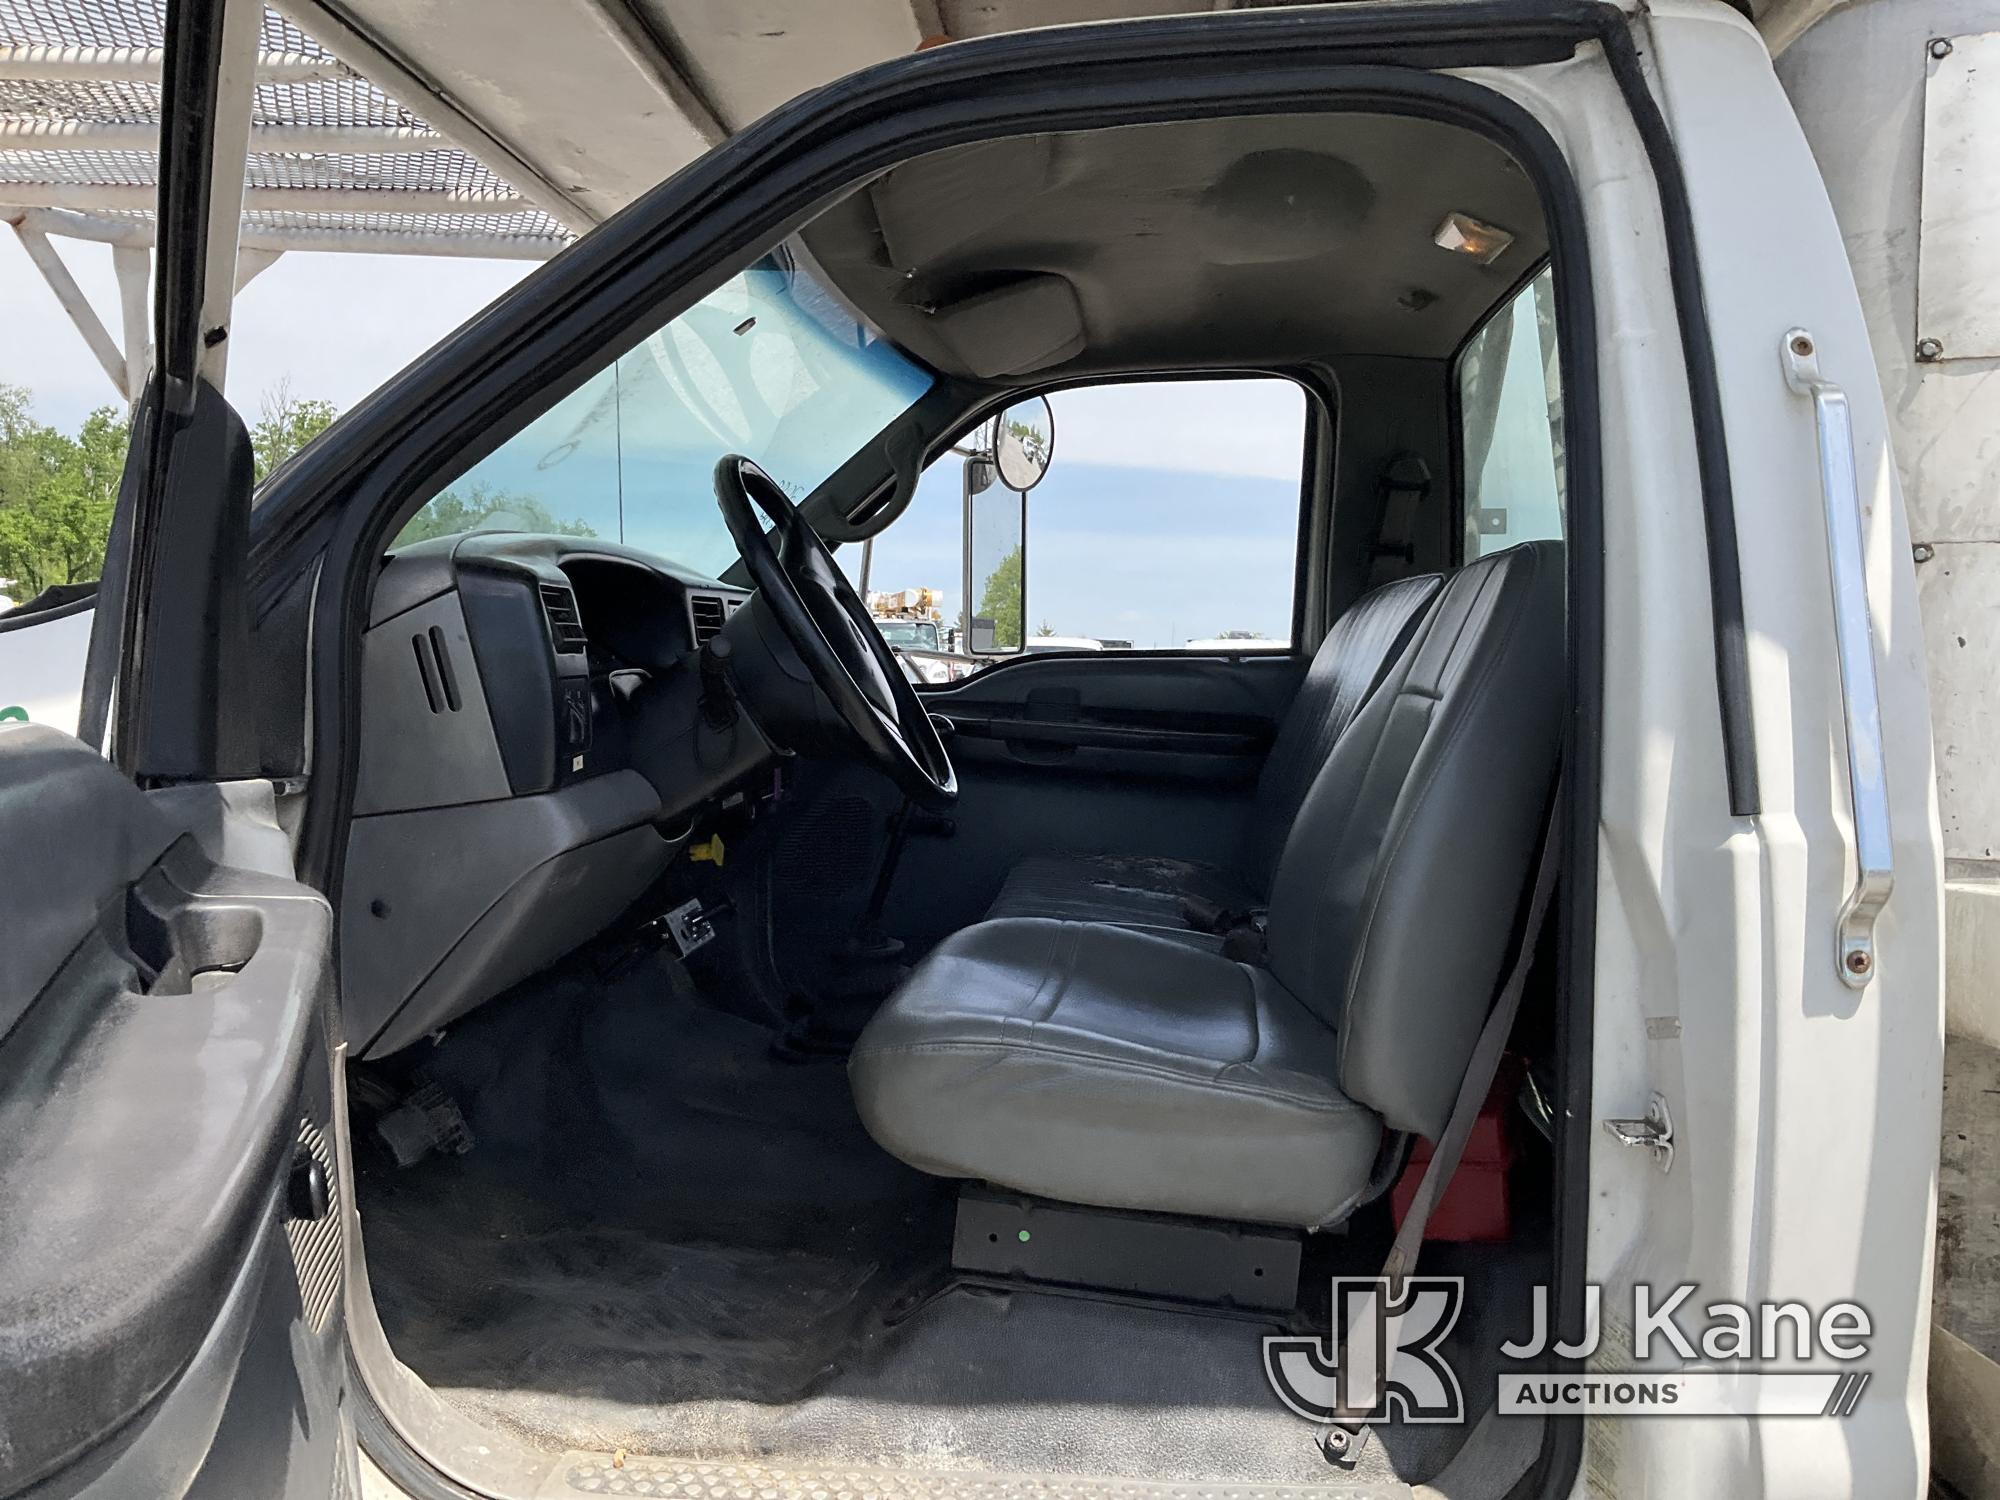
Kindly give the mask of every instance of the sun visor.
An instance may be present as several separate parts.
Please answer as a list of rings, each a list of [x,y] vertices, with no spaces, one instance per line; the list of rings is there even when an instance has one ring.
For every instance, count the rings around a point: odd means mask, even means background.
[[[1074,286],[1066,277],[1038,273],[963,300],[938,307],[926,324],[926,330],[946,346],[962,369],[976,378],[990,379],[1047,367],[1072,356],[1084,347],[1085,334],[1080,303]]]
[[[899,166],[872,185],[868,192],[879,226],[882,245],[893,267],[906,271],[934,269],[956,250],[988,235],[1018,217],[1052,187],[1055,138],[1046,135],[987,142],[934,154]]]

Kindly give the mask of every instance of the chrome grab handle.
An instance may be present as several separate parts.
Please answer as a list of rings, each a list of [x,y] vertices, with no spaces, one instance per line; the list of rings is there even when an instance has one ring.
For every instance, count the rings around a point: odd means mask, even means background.
[[[1785,334],[1781,354],[1787,384],[1794,393],[1810,396],[1814,404],[1845,725],[1847,759],[1856,848],[1857,877],[1838,918],[1837,964],[1843,981],[1852,988],[1863,989],[1876,972],[1874,927],[1894,888],[1893,848],[1886,780],[1880,699],[1867,587],[1861,513],[1851,411],[1844,390],[1821,375],[1814,336],[1796,327]]]

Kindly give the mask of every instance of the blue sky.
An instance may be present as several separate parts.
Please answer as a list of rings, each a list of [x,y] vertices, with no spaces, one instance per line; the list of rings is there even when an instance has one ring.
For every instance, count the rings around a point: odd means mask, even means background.
[[[1125,639],[1140,647],[1176,646],[1231,629],[1251,630],[1279,640],[1289,636],[1298,505],[1298,482],[1257,475],[1204,473],[1064,460],[1060,413],[1057,456],[1045,480],[1028,496],[1028,621],[1032,630],[1047,624],[1055,634]],[[927,472],[909,511],[875,544],[870,586],[888,591],[924,586],[942,589],[948,619],[958,611],[960,484],[957,459]],[[841,553],[851,575],[858,567],[858,548]]]

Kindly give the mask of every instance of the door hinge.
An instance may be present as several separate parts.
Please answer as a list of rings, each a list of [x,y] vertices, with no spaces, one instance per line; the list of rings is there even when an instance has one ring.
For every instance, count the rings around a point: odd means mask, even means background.
[[[1605,1129],[1622,1145],[1647,1149],[1653,1154],[1655,1164],[1663,1173],[1671,1170],[1675,1148],[1674,1128],[1668,1104],[1662,1093],[1654,1092],[1650,1098],[1646,1114],[1643,1119],[1608,1119],[1603,1122]]]

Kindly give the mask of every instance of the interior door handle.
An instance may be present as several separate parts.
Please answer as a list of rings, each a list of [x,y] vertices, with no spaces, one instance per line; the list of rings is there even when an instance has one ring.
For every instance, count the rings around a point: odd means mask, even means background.
[[[1876,971],[1875,925],[1894,888],[1892,828],[1887,790],[1879,689],[1867,588],[1861,512],[1851,411],[1844,389],[1826,379],[1819,369],[1816,341],[1807,330],[1795,328],[1785,333],[1780,357],[1790,389],[1813,400],[1845,723],[1846,747],[1857,861],[1856,880],[1841,910],[1837,928],[1837,963],[1842,980],[1855,990],[1865,987]]]

